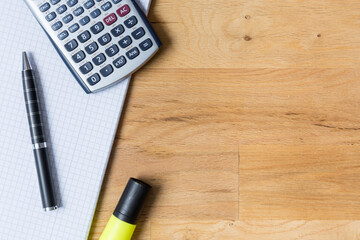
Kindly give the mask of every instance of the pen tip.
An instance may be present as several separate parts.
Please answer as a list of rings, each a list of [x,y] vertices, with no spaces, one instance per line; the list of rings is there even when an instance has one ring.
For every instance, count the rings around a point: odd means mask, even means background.
[[[31,68],[31,66],[28,59],[27,54],[28,53],[24,52],[22,53],[23,61],[23,70],[30,70]]]

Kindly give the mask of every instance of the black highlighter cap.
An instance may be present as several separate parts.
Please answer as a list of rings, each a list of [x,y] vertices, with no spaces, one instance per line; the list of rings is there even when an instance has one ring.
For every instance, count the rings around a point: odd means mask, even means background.
[[[151,188],[151,186],[140,180],[134,178],[130,178],[125,189],[115,210],[113,213],[113,215],[121,220],[131,224],[136,224],[137,220],[149,191]]]

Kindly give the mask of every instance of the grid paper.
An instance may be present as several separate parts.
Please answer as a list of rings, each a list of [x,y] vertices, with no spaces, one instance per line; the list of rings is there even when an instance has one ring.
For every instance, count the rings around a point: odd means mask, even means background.
[[[0,11],[0,160],[0,239],[21,240],[62,239],[86,239],[88,234],[101,186],[128,86],[129,79],[99,93],[87,95],[78,84],[58,55],[40,26],[27,8],[24,2],[20,0],[2,0]],[[31,60],[37,76],[44,120],[47,127],[46,131],[52,170],[54,177],[56,192],[60,207],[57,211],[45,213],[42,208],[34,159],[23,93],[21,74],[22,66],[22,51],[29,51]],[[151,0],[139,0],[139,5],[147,12]]]

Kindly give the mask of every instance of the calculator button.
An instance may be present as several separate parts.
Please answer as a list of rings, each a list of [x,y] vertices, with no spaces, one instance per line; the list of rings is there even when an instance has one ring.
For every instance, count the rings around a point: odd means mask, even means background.
[[[57,22],[52,25],[52,29],[55,31],[59,30],[63,25],[59,20],[58,22]]]
[[[61,1],[59,0],[50,0],[50,3],[53,5],[55,5],[59,3]]]
[[[111,14],[105,18],[104,19],[105,24],[109,26],[116,22],[117,20],[117,18],[115,14],[113,13]]]
[[[93,61],[95,65],[99,66],[100,65],[106,61],[106,58],[104,54],[102,53],[98,55],[91,60]]]
[[[73,54],[72,58],[76,63],[77,63],[81,62],[84,58],[85,60],[85,53],[82,51],[77,52],[74,56]]]
[[[90,72],[93,68],[93,65],[89,62],[87,62],[87,63],[80,67],[80,71],[84,74],[86,74]]]
[[[46,17],[46,20],[49,22],[56,18],[56,13],[54,12],[49,13]]]
[[[69,27],[69,31],[72,33],[76,32],[80,27],[79,24],[75,23],[77,24],[73,24],[73,25]]]
[[[144,40],[146,41],[141,42],[139,46],[141,49],[141,50],[145,51],[152,47],[153,45],[152,41],[148,38],[149,39]]]
[[[121,24],[119,25],[113,29],[112,28],[111,32],[114,37],[117,37],[121,35],[125,31],[123,26]]]
[[[133,59],[137,57],[139,54],[140,53],[138,48],[136,47],[132,49],[126,53],[126,54],[129,59]]]
[[[123,6],[116,11],[119,16],[122,17],[126,16],[130,11],[130,8],[127,4]]]
[[[69,36],[68,30],[67,32],[66,30],[64,31],[59,34],[58,33],[58,38],[61,40],[63,40]]]
[[[113,3],[116,4],[122,1],[123,0],[112,0]]]
[[[46,3],[42,5],[39,7],[39,9],[41,12],[45,12],[50,9],[50,4],[48,3]]]
[[[75,16],[79,16],[80,15],[84,12],[84,8],[82,7],[78,7],[80,8],[75,9],[73,12]]]
[[[85,1],[84,6],[87,10],[88,9],[94,6],[95,4],[96,3],[92,0],[90,0],[86,2]]]
[[[124,23],[127,28],[131,28],[136,25],[138,21],[137,20],[135,16],[133,16],[131,17],[124,22]]]
[[[90,44],[86,47],[85,48],[86,52],[89,54],[91,54],[97,51],[98,50],[98,46],[96,42],[94,42]]]
[[[101,8],[104,12],[105,11],[109,10],[112,6],[113,5],[109,2],[107,2],[105,3],[101,6]]]
[[[92,33],[97,34],[101,32],[104,28],[104,25],[100,22],[98,22],[98,23],[91,27],[90,29]]]
[[[141,38],[141,37],[145,35],[145,30],[141,27],[131,33],[131,35],[132,35],[135,40],[136,38],[136,40]]]
[[[98,9],[96,9],[90,13],[90,16],[93,18],[97,18],[99,15],[100,17],[101,11]]]
[[[119,45],[123,48],[125,48],[129,46],[132,42],[132,38],[131,40],[130,36],[127,36],[125,37],[119,41]]]
[[[73,16],[70,14],[67,15],[62,19],[65,24],[66,22],[66,24],[72,21],[73,20]]]
[[[67,3],[68,6],[71,7],[72,7],[78,3],[78,0],[68,0]]]
[[[113,71],[113,67],[110,65],[108,65],[106,66],[100,70],[101,75],[105,77],[109,76]]]
[[[119,52],[119,48],[115,45],[112,46],[105,51],[108,56],[111,57],[118,53]]]
[[[98,39],[99,43],[104,46],[105,45],[111,41],[111,37],[110,34],[106,33],[108,34],[103,35],[102,37]]]
[[[116,68],[120,68],[126,64],[126,62],[127,62],[125,57],[124,56],[120,56],[122,57],[117,58],[113,63]]]
[[[85,31],[82,33],[77,37],[78,39],[81,43],[85,43],[87,41],[91,38],[91,35],[89,31]]]
[[[87,79],[87,82],[92,86],[98,83],[101,79],[99,75],[99,73],[98,75],[97,73],[93,75]]]
[[[66,44],[65,45],[66,50],[70,52],[77,48],[78,44],[76,40],[74,39],[72,40]]]
[[[90,18],[87,16],[83,18],[79,21],[82,26],[83,26],[90,22]]]
[[[62,5],[56,9],[57,13],[60,14],[64,13],[67,9],[66,5]]]

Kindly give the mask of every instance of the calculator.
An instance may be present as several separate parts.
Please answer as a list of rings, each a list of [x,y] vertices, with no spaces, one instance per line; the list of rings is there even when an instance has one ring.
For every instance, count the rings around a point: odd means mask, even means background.
[[[143,12],[134,0],[24,0],[46,33],[59,54],[78,82],[87,93],[92,93],[113,85],[119,82],[129,76],[147,62],[158,50],[161,45],[160,41]]]

